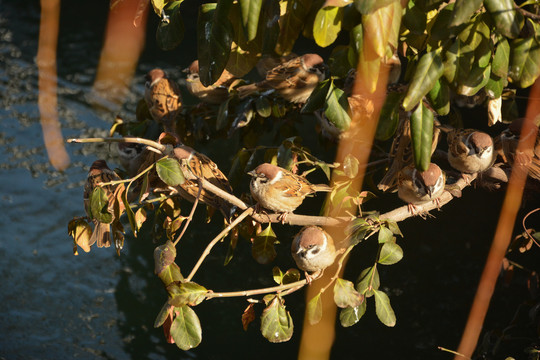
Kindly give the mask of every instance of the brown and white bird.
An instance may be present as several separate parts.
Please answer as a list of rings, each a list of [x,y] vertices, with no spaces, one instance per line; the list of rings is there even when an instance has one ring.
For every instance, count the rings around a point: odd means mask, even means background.
[[[414,213],[415,205],[431,201],[438,202],[438,198],[443,194],[445,188],[446,176],[439,166],[433,163],[431,163],[426,171],[421,172],[416,169],[413,164],[407,166],[401,170],[398,176],[398,194],[399,198],[408,203],[410,213]]]
[[[225,69],[219,79],[213,84],[205,87],[201,82],[199,74],[199,63],[196,59],[188,68],[184,70],[187,74],[187,88],[191,94],[195,96],[205,103],[214,104],[219,104],[227,100],[229,93],[228,88],[236,78],[235,76],[226,70]]]
[[[494,143],[492,137],[485,133],[474,129],[454,129],[447,132],[448,152],[448,160],[451,166],[462,173],[471,174],[483,172],[493,165],[495,158]]]
[[[302,228],[292,241],[291,250],[292,255],[299,269],[304,271],[308,283],[322,275],[324,269],[333,264],[338,253],[332,237],[323,229],[317,226],[307,226]]]
[[[319,82],[324,80],[327,66],[319,55],[315,54],[305,54],[305,55],[294,58],[285,63],[278,66],[267,72],[265,80],[257,83],[242,86],[238,88],[239,97],[242,99],[255,92],[273,89],[282,97],[288,101],[294,103],[305,103]]]
[[[265,78],[267,73],[271,70],[280,65],[285,63],[294,58],[298,57],[298,55],[292,52],[287,55],[282,56],[278,57],[270,55],[263,55],[259,60],[256,65],[257,72],[261,77]]]
[[[182,102],[182,97],[178,85],[167,77],[166,73],[161,69],[157,68],[148,72],[145,77],[145,100],[149,111],[153,119],[162,125],[165,131],[176,133],[176,118],[181,110]]]
[[[116,201],[118,193],[124,189],[124,184],[114,185],[106,185],[102,187],[108,199],[107,211],[111,214],[111,221],[106,223],[99,221],[100,217],[92,212],[91,203],[91,196],[94,190],[99,184],[113,181],[120,180],[119,176],[107,166],[106,160],[97,160],[91,165],[84,188],[84,205],[87,215],[94,224],[94,230],[90,238],[88,246],[92,246],[96,241],[98,247],[110,247],[111,243],[110,234],[110,229],[111,223],[118,222],[117,216],[123,211],[123,204]]]
[[[517,165],[525,167],[528,171],[528,175],[533,179],[540,180],[540,131],[538,125],[534,124],[530,132],[524,135],[524,140],[532,136],[535,139],[530,141],[533,142],[533,147],[524,151],[518,151],[517,149],[521,134],[521,130],[524,119],[520,118],[515,120],[500,134],[499,139],[505,162],[512,166],[515,162]]]
[[[250,191],[255,201],[264,208],[281,214],[281,219],[284,223],[287,213],[292,213],[303,201],[305,197],[316,192],[329,192],[333,189],[330,186],[323,184],[316,185],[311,183],[303,177],[295,174],[280,167],[267,163],[258,166],[248,174],[252,177],[250,184]]]

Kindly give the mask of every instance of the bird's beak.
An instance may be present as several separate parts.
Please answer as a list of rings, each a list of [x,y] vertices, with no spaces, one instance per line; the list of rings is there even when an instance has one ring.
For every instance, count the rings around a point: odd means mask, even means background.
[[[255,170],[253,170],[247,173],[247,174],[253,177],[254,177],[258,176],[256,175]]]
[[[434,189],[434,187],[430,186],[428,186],[427,189],[426,189],[429,196],[430,197],[431,197]]]

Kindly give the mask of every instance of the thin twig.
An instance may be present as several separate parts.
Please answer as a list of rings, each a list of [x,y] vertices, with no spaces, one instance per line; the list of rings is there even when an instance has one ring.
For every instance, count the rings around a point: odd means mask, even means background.
[[[128,137],[118,138],[106,137],[104,138],[73,138],[67,139],[67,143],[95,143],[106,142],[104,143],[116,142],[137,143],[146,145],[164,154],[166,150],[166,146],[154,141],[148,139],[137,137]]]
[[[197,262],[188,277],[185,278],[186,282],[191,281],[191,280],[201,265],[204,260],[209,254],[212,248],[231,230],[237,225],[245,218],[253,213],[254,209],[252,208],[248,208],[241,214],[229,225],[224,229],[210,242]]]
[[[202,187],[199,181],[199,189],[196,197],[189,215],[180,234],[174,242],[174,246],[176,246],[184,234],[193,217],[195,211],[199,201],[202,190]]]
[[[276,292],[282,292],[283,295],[286,290],[300,288],[304,286],[308,282],[305,280],[301,280],[299,281],[283,285],[265,288],[249,290],[245,290],[230,292],[211,292],[206,295],[206,299],[214,298],[219,297],[219,298],[228,297],[232,297],[249,296],[258,295]]]
[[[339,261],[338,262],[338,266],[334,274],[327,285],[325,285],[319,292],[324,293],[331,284],[335,282],[335,281],[339,276],[339,274],[342,268],[344,260],[353,248],[353,246],[349,246],[344,252],[341,256]]]

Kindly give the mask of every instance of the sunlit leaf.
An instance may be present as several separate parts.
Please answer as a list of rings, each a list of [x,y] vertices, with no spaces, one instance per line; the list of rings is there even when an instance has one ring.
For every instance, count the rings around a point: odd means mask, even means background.
[[[533,36],[526,38],[520,38],[512,40],[510,54],[510,65],[508,74],[512,81],[516,86],[524,88],[532,85],[538,76],[540,71],[540,44]]]
[[[353,308],[349,307],[341,310],[339,316],[340,322],[343,327],[349,327],[357,323],[365,313],[367,308],[365,298],[359,306]]]
[[[89,252],[92,245],[89,241],[91,237],[92,233],[91,226],[83,219],[79,218],[77,219],[73,219],[69,222],[68,227],[68,232],[70,236],[74,239],[74,243],[80,247],[86,252]],[[77,253],[74,254],[77,255]]]
[[[512,0],[484,0],[483,3],[489,13],[493,18],[493,22],[497,31],[501,34],[509,38],[516,38],[519,34],[523,26],[524,20],[523,16],[515,6],[515,2]]]
[[[258,233],[253,242],[252,247],[252,254],[254,258],[258,263],[263,264],[267,264],[274,260],[277,254],[274,245],[277,239],[275,234],[269,222],[267,227],[262,231]]]
[[[372,225],[362,218],[356,218],[351,222],[347,231],[351,236],[351,245],[355,245],[363,240],[367,234],[366,233],[372,229]]]
[[[391,230],[384,226],[381,226],[379,230],[378,236],[378,240],[379,244],[387,243],[393,239],[393,234]]]
[[[487,95],[492,99],[501,97],[502,94],[504,90],[505,86],[507,86],[507,79],[505,78],[500,78],[496,76],[492,73],[489,80],[488,81],[485,86],[485,90]]]
[[[175,313],[175,317],[170,330],[170,333],[176,344],[179,348],[186,351],[198,346],[202,339],[202,330],[199,319],[194,311],[188,306],[184,306],[180,307],[176,307],[174,311]]]
[[[450,110],[450,90],[448,84],[444,78],[439,78],[431,90],[428,92],[427,97],[429,100],[432,107],[438,114],[443,116],[448,114]]]
[[[123,203],[125,212],[126,212],[130,225],[135,237],[137,236],[138,228],[134,213],[130,206],[130,205],[127,199],[127,193],[124,188],[120,190],[121,192],[121,199]]]
[[[274,296],[273,300],[269,304],[263,311],[261,318],[261,327],[260,329],[263,336],[269,341],[273,343],[278,343],[288,341],[292,336],[294,327],[291,315],[286,309],[282,301],[278,296]]]
[[[356,291],[353,282],[339,278],[337,278],[334,287],[334,300],[337,306],[341,308],[352,307],[356,307],[360,305],[363,300],[363,296]]]
[[[380,285],[380,280],[377,268],[376,266],[372,266],[363,270],[360,274],[357,280],[356,289],[358,292],[366,297],[369,297],[373,295],[373,291],[378,289]]]
[[[510,44],[506,38],[500,38],[497,44],[492,62],[492,67],[491,69],[492,73],[501,78],[506,78],[508,72],[508,68],[510,60]]]
[[[358,11],[362,14],[369,14],[377,10],[382,7],[386,6],[392,3],[397,0],[354,0],[354,3]]]
[[[401,105],[402,94],[396,92],[392,92],[387,95],[384,103],[380,113],[379,119],[375,136],[377,140],[384,141],[390,139],[394,134],[397,128],[399,120],[399,109]]]
[[[343,161],[343,170],[346,176],[351,179],[355,178],[357,176],[359,168],[359,163],[358,159],[351,154],[347,154],[344,160]]]
[[[173,283],[177,282],[181,282],[185,279],[184,278],[181,273],[179,266],[174,262],[171,263],[171,264],[164,268],[163,269],[158,275],[163,284],[167,287]]]
[[[334,43],[341,29],[341,23],[343,16],[343,10],[341,7],[329,6],[319,9],[318,11],[313,24],[313,34],[316,44],[322,47],[326,47]]]
[[[286,4],[286,10],[280,18],[279,21],[280,31],[277,43],[275,47],[275,52],[279,55],[285,55],[290,53],[304,25],[304,20],[307,15],[312,4],[312,0],[289,0]]]
[[[423,55],[416,66],[415,72],[410,84],[406,95],[403,101],[403,106],[406,111],[411,111],[435,85],[438,79],[443,75],[444,67],[440,50],[429,52]]]
[[[156,41],[159,48],[165,51],[171,50],[175,48],[182,42],[184,35],[184,24],[181,15],[179,6],[175,6],[167,9],[166,13],[168,17],[168,21],[161,21],[158,26],[156,32]]]
[[[260,17],[259,32],[262,32],[263,44],[263,53],[273,53],[278,41],[280,33],[279,18],[280,20],[280,2],[276,1],[264,1],[261,12]]]
[[[278,285],[282,285],[283,279],[283,273],[280,269],[279,267],[275,266],[272,270],[273,277],[274,283],[275,281]]]
[[[283,277],[282,281],[284,285],[299,281],[300,279],[300,272],[296,269],[293,268],[288,270],[287,271],[284,275],[283,273]]]
[[[168,317],[172,314],[173,308],[172,306],[167,303],[165,303],[162,307],[156,318],[154,322],[154,328],[157,328],[163,325],[167,318]]]
[[[174,245],[171,241],[167,241],[166,243],[155,248],[153,256],[154,256],[154,265],[155,263],[154,272],[155,274],[159,274],[168,266],[173,263],[176,257],[176,249]]]
[[[398,222],[396,222],[392,220],[388,220],[387,219],[386,224],[388,228],[394,235],[398,235],[402,237],[403,237],[403,235],[397,223]]]
[[[163,158],[156,162],[156,170],[159,177],[165,183],[170,186],[175,186],[183,184],[185,180],[183,173],[177,160],[172,158]]]
[[[91,217],[102,223],[111,223],[113,219],[113,215],[109,211],[109,198],[106,191],[102,187],[96,186],[90,196],[90,201]]]
[[[457,26],[468,21],[472,16],[480,7],[482,4],[483,0],[456,0],[451,17],[450,26]]]
[[[395,242],[387,241],[383,245],[380,251],[378,263],[385,265],[391,265],[396,263],[400,261],[403,257],[403,251],[399,245]]]
[[[158,16],[161,16],[162,11],[165,6],[166,2],[166,0],[151,0],[152,5],[155,12]]]
[[[424,105],[421,101],[419,105],[414,111],[411,116],[411,140],[413,147],[414,163],[416,168],[420,171],[426,171],[431,161],[431,154],[433,134],[433,128],[434,116],[430,109],[424,106]]]
[[[261,96],[256,99],[255,103],[255,107],[257,112],[261,117],[266,118],[270,116],[271,114],[271,104],[269,100],[265,96]]]
[[[430,39],[437,47],[436,42],[438,41],[450,39],[456,34],[460,32],[466,25],[466,23],[456,26],[450,26],[451,20],[452,22],[453,11],[455,3],[449,3],[437,12],[437,15],[431,23]],[[430,26],[428,23],[428,27]]]
[[[386,47],[389,41],[392,30],[394,11],[393,2],[389,2],[387,6],[378,8],[377,10],[363,16],[362,21],[364,32],[369,38],[369,42],[365,42],[370,45],[374,52],[380,57],[384,57],[386,54]],[[399,14],[400,18],[401,14]]]
[[[203,85],[208,86],[214,83],[218,80],[226,66],[229,58],[231,48],[233,29],[230,21],[227,15],[230,5],[230,0],[224,0],[217,4],[213,3],[204,4],[200,6],[197,27],[197,52],[199,63],[199,71],[200,79]]]
[[[491,72],[491,67],[489,64],[486,68],[477,67],[473,67],[468,76],[462,78],[457,87],[456,92],[461,95],[470,96],[475,94],[486,85],[489,80]]]
[[[259,21],[259,16],[261,11],[263,0],[239,0],[240,5],[241,9],[242,19],[242,24],[246,32],[248,41],[253,40],[257,34],[257,32]]]
[[[168,288],[170,297],[169,302],[172,305],[176,307],[187,305],[191,306],[195,306],[201,303],[206,297],[208,290],[204,287],[200,285],[193,282],[183,282],[174,287],[172,291]]]
[[[308,318],[309,323],[312,325],[317,324],[321,319],[323,314],[322,307],[321,293],[319,293],[311,299],[308,303],[306,309],[306,315]]]
[[[374,290],[374,295],[376,306],[376,314],[379,320],[385,325],[389,327],[393,327],[396,323],[396,319],[395,314],[390,304],[390,300],[386,293],[379,290]]]
[[[345,130],[349,128],[351,120],[348,113],[349,107],[348,101],[344,91],[336,87],[332,81],[326,97],[325,111],[324,111],[325,115],[330,122],[340,130]]]

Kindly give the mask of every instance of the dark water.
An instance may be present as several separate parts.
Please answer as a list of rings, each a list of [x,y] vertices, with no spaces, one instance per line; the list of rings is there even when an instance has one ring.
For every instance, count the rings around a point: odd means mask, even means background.
[[[71,239],[67,234],[67,222],[74,216],[83,216],[82,188],[89,165],[97,157],[109,158],[107,147],[66,145],[73,164],[63,173],[55,172],[49,164],[43,143],[37,103],[37,69],[35,60],[39,27],[39,2],[0,0],[0,201],[3,210],[0,219],[0,358],[7,359],[156,359],[295,358],[301,329],[303,306],[303,293],[291,295],[287,303],[296,325],[292,342],[275,345],[267,343],[254,325],[245,333],[241,328],[240,316],[247,303],[241,299],[213,300],[196,307],[203,329],[203,341],[199,348],[185,352],[165,343],[162,330],[153,328],[153,320],[167,298],[161,283],[153,274],[152,242],[129,237],[121,258],[110,249],[95,249],[90,253],[73,256]],[[452,349],[457,347],[496,224],[504,193],[468,189],[462,198],[443,208],[433,220],[412,219],[403,224],[405,258],[398,264],[381,270],[381,280],[392,301],[398,320],[395,328],[386,328],[376,320],[372,301],[364,319],[352,328],[344,329],[339,326],[332,357],[336,359],[379,358],[448,359],[452,356],[435,349],[440,346]],[[196,57],[194,44],[187,37],[181,49],[166,54],[157,50],[153,36],[157,19],[150,13],[148,40],[124,105],[113,112],[95,106],[90,93],[99,58],[108,6],[108,1],[63,1],[58,54],[59,112],[65,138],[106,134],[116,114],[131,118],[142,93],[142,76],[151,67],[160,66],[176,75]],[[249,245],[242,243],[233,262],[225,268],[221,266],[226,246],[219,247],[194,280],[212,289],[225,290],[270,286],[269,275],[272,266],[260,267],[251,259]],[[498,287],[486,325],[487,330],[503,328],[509,324],[519,304],[529,299],[522,276],[509,287]],[[189,251],[180,253],[178,262],[189,269],[205,245],[199,239],[208,239],[218,232],[219,224],[205,225],[203,217],[198,215],[186,239]],[[354,280],[361,270],[370,264],[373,249],[367,245],[356,248],[347,269],[347,278]],[[522,350],[532,341],[528,332],[524,340],[489,358],[524,357]],[[186,18],[196,16],[196,3],[186,5]],[[291,266],[290,259],[279,257],[277,263],[284,268]],[[219,153],[219,149],[208,147],[210,155]],[[186,24],[188,35],[195,25]]]

